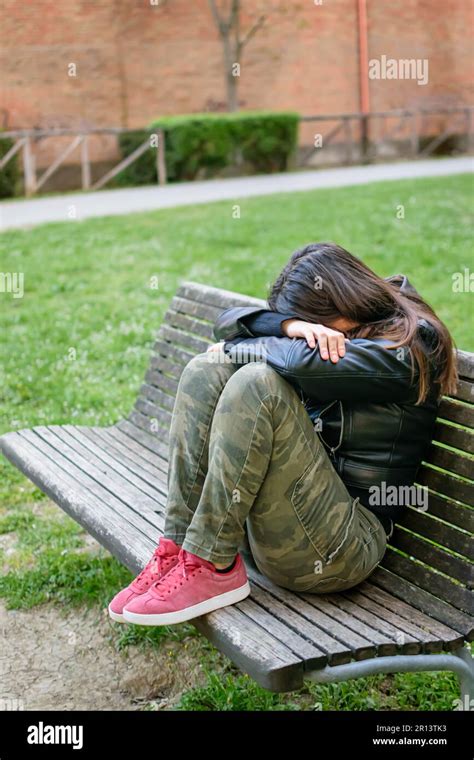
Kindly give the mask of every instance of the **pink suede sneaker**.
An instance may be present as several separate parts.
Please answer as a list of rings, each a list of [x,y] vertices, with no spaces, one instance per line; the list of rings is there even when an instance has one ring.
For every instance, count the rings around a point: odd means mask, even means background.
[[[246,570],[240,555],[237,555],[234,567],[225,573],[218,572],[212,563],[182,549],[181,548],[178,562],[164,577],[153,584],[147,592],[127,603],[122,613],[126,622],[150,626],[169,625],[184,622],[228,605],[236,603],[247,597],[250,591]]]
[[[123,609],[125,605],[144,593],[157,581],[161,578],[172,568],[177,564],[180,550],[179,546],[172,540],[160,537],[159,543],[154,552],[152,557],[141,572],[126,588],[122,590],[113,598],[108,607],[108,611],[111,618],[117,622],[125,622],[123,615]]]

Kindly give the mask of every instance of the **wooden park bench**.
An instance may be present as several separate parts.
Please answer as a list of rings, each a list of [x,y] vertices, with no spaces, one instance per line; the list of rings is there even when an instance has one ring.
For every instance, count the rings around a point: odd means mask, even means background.
[[[461,698],[457,709],[467,709],[474,679],[473,661],[467,643],[473,639],[473,560],[474,486],[472,469],[474,446],[474,355],[459,351],[458,360],[460,379],[456,396],[443,399],[433,442],[417,481],[431,492],[427,513],[410,507],[402,525],[397,526],[383,561],[369,579],[350,591],[320,595],[293,593],[272,583],[259,572],[246,553],[252,594],[241,603],[216,611],[193,621],[201,633],[262,686],[275,692],[300,689],[305,678],[320,682],[333,682],[379,673],[450,670],[460,676]],[[163,529],[167,484],[167,438],[179,376],[185,364],[214,341],[212,330],[217,315],[228,306],[265,303],[239,294],[189,282],[180,286],[159,330],[148,371],[130,416],[110,427],[42,426],[8,433],[0,438],[0,448],[8,459],[135,574],[149,558]]]

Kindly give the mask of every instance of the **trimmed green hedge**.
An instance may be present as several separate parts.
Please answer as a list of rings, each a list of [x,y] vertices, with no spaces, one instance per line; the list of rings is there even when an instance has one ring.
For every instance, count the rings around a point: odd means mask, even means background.
[[[167,177],[169,181],[192,180],[199,175],[205,178],[215,176],[227,168],[235,168],[241,174],[279,172],[287,169],[296,149],[299,115],[291,112],[237,112],[220,114],[210,113],[164,117],[150,124],[150,130],[161,128],[165,133]],[[156,148],[152,148],[118,176],[116,184],[125,185],[151,184],[156,182]],[[147,131],[140,130],[135,132],[120,135],[119,142],[123,157],[128,155],[147,139]]]
[[[0,172],[0,198],[12,197],[16,195],[20,175],[19,156],[18,151],[9,161],[5,167]],[[14,143],[14,140],[10,138],[0,139],[0,160],[10,150]]]

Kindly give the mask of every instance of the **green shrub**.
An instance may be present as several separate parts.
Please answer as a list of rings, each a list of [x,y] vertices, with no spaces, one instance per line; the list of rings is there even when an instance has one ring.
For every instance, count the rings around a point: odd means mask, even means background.
[[[205,178],[215,176],[227,168],[237,169],[237,173],[270,173],[286,170],[295,151],[299,116],[290,112],[277,113],[269,112],[238,112],[221,114],[209,113],[164,117],[150,124],[150,132],[161,128],[165,135],[167,177],[169,181],[192,180],[199,175]],[[151,149],[143,154],[138,160],[119,175],[117,184],[124,185],[151,184],[157,182],[156,163],[156,149]],[[128,155],[147,139],[147,130],[141,130],[119,136],[122,155]]]
[[[114,185],[125,186],[133,186],[147,184],[153,184],[157,182],[156,161],[156,149],[151,149],[143,154],[128,167],[117,176],[113,182],[109,183],[109,187]],[[132,132],[119,134],[119,144],[122,158],[128,156],[148,138],[149,133],[144,130],[137,130]]]
[[[0,198],[13,197],[16,193],[20,175],[19,158],[19,153],[16,153],[9,161],[4,168],[0,170]],[[0,160],[10,150],[14,143],[14,140],[10,138],[0,139]]]

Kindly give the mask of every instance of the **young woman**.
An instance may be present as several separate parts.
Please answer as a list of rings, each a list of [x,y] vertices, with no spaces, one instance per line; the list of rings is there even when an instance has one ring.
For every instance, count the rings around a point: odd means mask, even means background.
[[[347,590],[369,577],[384,555],[388,538],[407,505],[404,498],[431,439],[440,395],[455,390],[456,376],[452,341],[446,327],[402,275],[383,280],[352,254],[335,244],[317,243],[295,251],[270,291],[269,310],[252,307],[229,308],[220,315],[213,331],[220,342],[188,363],[180,379],[170,432],[169,485],[164,536],[141,574],[109,604],[112,619],[153,626],[178,623],[244,599],[250,592],[245,567],[238,550],[246,543],[259,570],[280,586],[300,592],[320,593]]]

